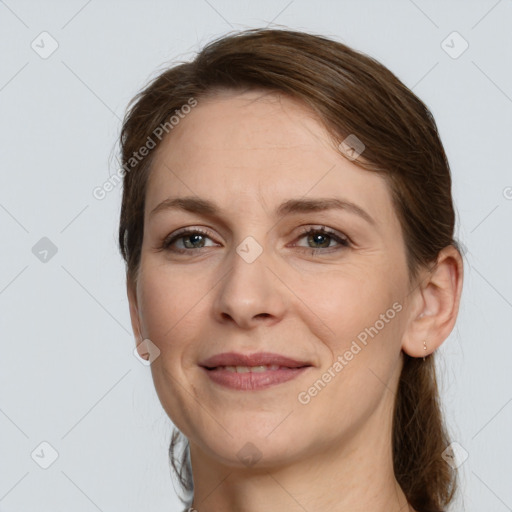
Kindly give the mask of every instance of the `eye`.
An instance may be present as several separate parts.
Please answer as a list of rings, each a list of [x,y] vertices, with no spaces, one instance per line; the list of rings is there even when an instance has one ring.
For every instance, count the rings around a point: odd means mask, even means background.
[[[185,229],[164,239],[160,248],[161,249],[181,253],[190,252],[190,249],[199,249],[203,247],[205,238],[208,238],[208,232],[197,228],[192,229]],[[185,248],[170,248],[174,243],[182,240]]]
[[[336,242],[343,248],[347,248],[351,246],[348,238],[338,233],[323,226],[319,227],[309,227],[303,229],[301,238],[307,237],[307,243],[317,244],[317,246],[308,247],[312,249],[311,254],[314,255],[318,253],[333,252],[331,251],[325,251],[322,249],[331,248],[330,242],[334,240]],[[339,250],[339,247],[335,247],[335,250]]]
[[[205,242],[206,239],[211,239],[208,232],[198,228],[192,229],[184,229],[164,239],[159,249],[183,254],[193,252],[194,249],[199,249],[206,247]],[[302,229],[302,234],[299,239],[307,237],[308,243],[317,244],[317,246],[310,247],[312,256],[313,254],[331,252],[323,249],[332,249],[331,242],[334,241],[338,243],[338,247],[334,247],[334,251],[343,248],[347,248],[351,246],[348,238],[339,233],[329,229],[324,226],[320,227],[310,227]],[[171,247],[178,242],[182,242],[184,247]],[[307,247],[297,246],[305,249]]]

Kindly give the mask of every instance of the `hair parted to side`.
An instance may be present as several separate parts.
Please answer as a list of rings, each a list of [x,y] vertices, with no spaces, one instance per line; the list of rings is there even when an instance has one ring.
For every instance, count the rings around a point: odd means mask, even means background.
[[[355,135],[365,146],[363,157],[352,162],[365,170],[379,173],[387,180],[405,239],[409,276],[412,284],[420,269],[435,264],[439,251],[450,245],[462,252],[454,236],[455,214],[452,201],[450,169],[434,118],[428,108],[390,71],[376,60],[341,43],[322,36],[284,29],[250,29],[220,38],[206,45],[191,62],[178,64],[160,74],[132,99],[126,114],[120,137],[122,165],[132,167],[124,175],[119,231],[119,248],[126,264],[127,283],[134,285],[138,277],[142,244],[146,187],[156,149],[134,165],[133,156],[159,128],[192,99],[200,104],[201,99],[221,91],[257,90],[281,93],[299,100],[314,111],[334,141],[340,144],[348,135]],[[403,354],[404,361],[395,402],[392,443],[395,476],[412,507],[419,512],[442,512],[453,499],[457,486],[457,473],[441,456],[450,443],[440,404],[433,353],[424,360]],[[169,449],[170,463],[186,492],[194,493],[187,440],[180,456],[175,453],[181,434],[175,429]],[[172,132],[167,128],[169,141],[172,145]]]

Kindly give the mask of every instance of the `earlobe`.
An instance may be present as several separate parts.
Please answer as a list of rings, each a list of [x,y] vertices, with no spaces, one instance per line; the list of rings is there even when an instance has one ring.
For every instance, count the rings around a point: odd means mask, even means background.
[[[402,350],[412,357],[423,357],[432,353],[444,342],[453,329],[457,318],[462,290],[463,266],[461,255],[455,247],[450,245],[442,250],[438,256],[437,263],[433,270],[427,273],[415,291],[414,303],[417,304],[415,310],[411,310],[411,316],[402,340]],[[427,350],[423,349],[426,344]]]

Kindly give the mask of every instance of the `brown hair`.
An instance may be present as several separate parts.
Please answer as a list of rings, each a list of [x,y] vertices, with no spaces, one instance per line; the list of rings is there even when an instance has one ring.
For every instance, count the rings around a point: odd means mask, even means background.
[[[221,90],[262,90],[279,92],[300,100],[314,111],[337,144],[351,134],[364,143],[364,157],[353,161],[362,168],[379,173],[387,180],[405,239],[409,276],[412,284],[421,269],[435,264],[440,251],[451,244],[461,253],[461,249],[453,237],[455,217],[451,194],[451,179],[449,165],[431,111],[392,72],[372,58],[326,37],[291,30],[271,29],[252,29],[222,37],[210,43],[190,62],[177,64],[158,75],[130,102],[120,136],[122,162],[125,172],[119,231],[119,247],[125,261],[128,282],[134,284],[138,276],[143,235],[145,191],[155,151],[135,164],[132,157],[158,131],[158,127],[167,124],[166,134],[172,131],[167,120],[184,106]],[[441,512],[452,501],[456,488],[457,474],[441,455],[450,443],[440,404],[433,354],[424,359],[411,357],[404,353],[404,361],[395,401],[392,441],[395,476],[411,505],[419,512]],[[170,462],[185,491],[193,492],[188,441],[175,429],[169,449]],[[185,446],[180,459],[175,449],[182,436]]]

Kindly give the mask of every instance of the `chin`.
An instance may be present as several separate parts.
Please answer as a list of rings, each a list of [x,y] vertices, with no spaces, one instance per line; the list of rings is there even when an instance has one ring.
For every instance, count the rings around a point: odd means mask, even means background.
[[[229,423],[224,425],[229,434],[222,429],[223,435],[216,435],[220,430],[215,429],[214,437],[207,436],[202,439],[201,445],[209,451],[211,456],[223,464],[230,467],[260,469],[268,469],[287,464],[292,463],[299,458],[302,451],[296,440],[300,438],[304,442],[304,437],[297,432],[292,432],[281,424],[283,417],[279,417],[269,428],[268,422],[254,422],[241,425],[239,420],[236,424],[236,429],[229,430]],[[213,434],[213,428],[208,434]]]

